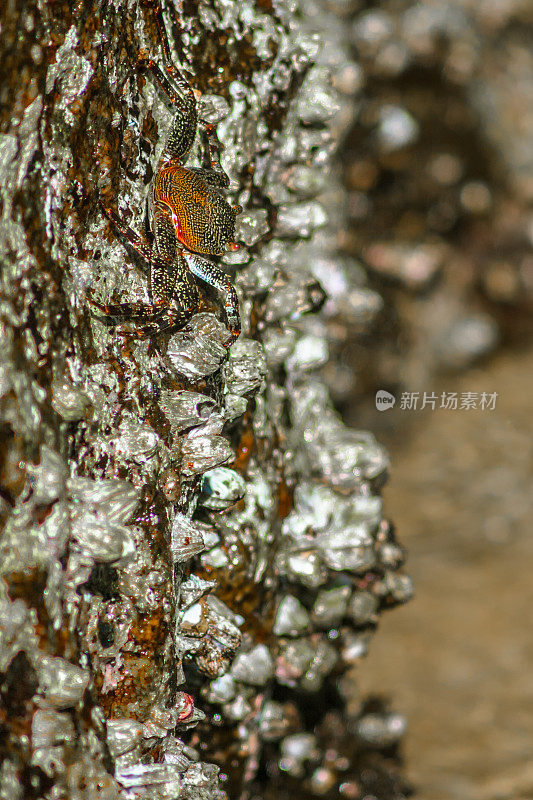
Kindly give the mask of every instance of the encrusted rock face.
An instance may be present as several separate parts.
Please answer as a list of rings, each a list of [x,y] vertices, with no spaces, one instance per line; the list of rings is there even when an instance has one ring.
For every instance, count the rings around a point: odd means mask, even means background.
[[[200,92],[200,115],[217,126],[232,201],[244,207],[237,224],[241,250],[223,258],[239,292],[244,332],[228,354],[219,301],[204,288],[201,308],[184,329],[148,342],[120,332],[92,317],[86,291],[94,287],[107,301],[143,299],[147,285],[109,229],[99,204],[116,207],[133,227],[141,227],[147,191],[171,116],[138,64],[140,56],[161,57],[151,7],[121,1],[54,13],[38,4],[6,9],[2,26],[10,44],[1,66],[10,72],[11,107],[1,112],[0,173],[4,196],[0,237],[3,293],[0,363],[2,518],[0,602],[0,687],[5,703],[0,798],[200,798],[376,796],[383,800],[406,796],[392,759],[404,722],[375,703],[349,718],[341,675],[364,656],[382,610],[410,598],[410,580],[398,573],[404,555],[382,513],[379,492],[387,471],[387,457],[370,433],[344,427],[317,372],[328,360],[329,320],[351,314],[364,327],[379,307],[380,297],[350,280],[357,268],[336,254],[345,198],[330,160],[352,114],[350,67],[342,21],[318,3],[205,2],[165,7],[165,21],[176,61]]]

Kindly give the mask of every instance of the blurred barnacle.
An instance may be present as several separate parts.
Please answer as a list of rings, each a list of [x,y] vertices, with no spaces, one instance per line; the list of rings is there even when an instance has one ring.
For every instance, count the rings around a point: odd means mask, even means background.
[[[274,669],[271,655],[268,649],[265,645],[259,644],[247,652],[238,653],[233,662],[231,669],[231,673],[234,679],[238,681],[256,686],[264,686],[270,679],[273,675]]]
[[[86,509],[77,509],[71,518],[71,534],[72,538],[81,551],[96,561],[105,562],[123,562],[131,559],[135,551],[135,542],[129,528],[95,512],[85,508]]]
[[[341,586],[333,588],[321,590],[317,595],[312,610],[311,618],[314,625],[320,628],[327,628],[338,625],[345,615],[351,590],[349,586]]]
[[[319,752],[316,739],[314,735],[309,733],[299,733],[284,737],[281,746],[281,756],[280,765],[281,769],[296,777],[300,778],[304,776],[306,762],[312,761],[318,758]]]
[[[68,422],[74,422],[83,419],[91,405],[91,401],[83,391],[72,384],[65,376],[61,378],[56,378],[52,383],[52,406],[63,419]]]
[[[239,240],[243,241],[245,245],[250,246],[256,244],[267,233],[269,229],[266,210],[262,209],[247,210],[238,216],[236,223],[236,236]]]
[[[348,609],[348,615],[356,625],[363,625],[376,619],[376,615],[379,605],[379,599],[373,594],[367,591],[358,591],[352,595]]]
[[[228,361],[224,368],[227,392],[237,395],[245,395],[256,393],[260,389],[267,370],[264,351],[260,342],[247,339],[241,336],[231,349]]]
[[[384,714],[374,713],[368,713],[361,717],[355,725],[355,734],[366,743],[383,747],[388,747],[397,742],[405,733],[406,727],[406,723],[405,719],[402,715],[393,713]]]
[[[309,237],[317,229],[323,226],[327,223],[328,219],[327,215],[322,205],[316,201],[303,201],[305,202],[283,204],[278,207],[277,219],[275,232],[278,237],[294,238]]]
[[[65,709],[75,706],[81,699],[90,679],[89,672],[63,658],[42,655],[36,665],[37,673],[39,677],[40,689],[47,703],[59,710]]]
[[[277,611],[272,632],[279,636],[297,636],[308,630],[310,621],[309,616],[306,610],[296,597],[288,595],[281,599]]]
[[[123,718],[121,719],[109,719],[106,724],[107,734],[107,743],[113,757],[117,758],[135,749],[142,739],[142,726],[137,720]]]

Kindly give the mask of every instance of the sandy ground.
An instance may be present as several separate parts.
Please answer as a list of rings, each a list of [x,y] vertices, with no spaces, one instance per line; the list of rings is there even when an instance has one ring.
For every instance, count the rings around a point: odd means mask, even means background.
[[[409,549],[407,569],[415,580],[416,596],[410,604],[387,615],[357,678],[364,692],[378,691],[380,686],[389,686],[394,708],[406,714],[410,725],[405,747],[407,770],[422,800],[513,800],[533,798],[533,534],[531,530],[533,453],[532,436],[533,352],[504,354],[485,367],[441,382],[440,391],[499,392],[495,410],[411,412],[408,441],[401,443],[402,416],[398,417],[394,439],[389,442],[394,468],[384,495],[388,515],[396,522],[400,539]]]

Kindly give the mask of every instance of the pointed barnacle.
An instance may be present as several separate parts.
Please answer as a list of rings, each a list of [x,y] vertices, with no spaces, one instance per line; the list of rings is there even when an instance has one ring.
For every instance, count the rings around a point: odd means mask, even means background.
[[[338,625],[341,621],[345,614],[350,596],[351,590],[350,586],[340,586],[319,591],[312,609],[311,618],[314,625],[320,628],[327,628]]]
[[[355,633],[347,629],[342,631],[341,646],[341,656],[345,664],[350,665],[356,664],[367,655],[370,636],[367,632],[361,633]]]
[[[279,683],[289,686],[295,686],[299,680],[310,667],[315,656],[316,648],[314,644],[307,638],[302,638],[292,641],[284,640],[288,643],[282,645],[276,658],[275,675]]]
[[[239,417],[243,416],[247,409],[248,403],[247,398],[235,394],[229,393],[224,396],[224,417],[227,422],[232,422]]]
[[[191,765],[183,775],[183,795],[194,800],[204,798],[207,800],[211,798],[218,800],[221,795],[219,787],[219,768],[213,764],[202,762]]]
[[[236,226],[236,236],[238,240],[244,242],[245,245],[250,246],[258,242],[264,236],[268,233],[269,229],[267,211],[264,209],[251,209],[242,213],[237,217]]]
[[[184,436],[181,445],[181,466],[183,474],[190,476],[202,473],[228,461],[234,456],[234,452],[228,441],[222,436],[215,434],[202,435],[201,430],[195,430]]]
[[[317,229],[325,225],[329,219],[323,205],[317,201],[305,201],[302,202],[282,204],[278,208],[277,222],[275,231],[277,236],[284,238],[292,238],[309,237]]]
[[[227,100],[223,97],[219,95],[209,94],[203,94],[198,103],[198,113],[200,118],[212,125],[216,125],[228,116],[230,109]]]
[[[207,581],[195,575],[190,575],[186,580],[182,582],[179,591],[179,597],[180,607],[184,609],[192,605],[214,589],[217,585],[216,581]]]
[[[360,591],[354,593],[350,601],[347,613],[356,626],[364,625],[377,619],[376,615],[379,605],[379,599],[375,595],[368,591]]]
[[[305,762],[316,760],[320,752],[317,744],[316,737],[310,733],[297,733],[284,738],[281,744],[281,756],[280,765],[281,769],[296,777],[303,777],[305,774]]]
[[[168,343],[167,356],[171,365],[175,370],[190,380],[194,380],[211,374],[217,370],[227,355],[227,350],[224,345],[228,338],[228,331],[224,325],[218,321],[214,315],[206,313],[202,313],[193,316],[186,328],[173,335]]]
[[[242,635],[237,624],[237,620],[231,618],[218,612],[216,607],[209,603],[210,599],[217,599],[209,596],[206,600],[206,609],[208,610],[209,628],[209,634],[211,638],[225,649],[233,651],[238,647],[241,641]]]
[[[321,687],[325,677],[331,672],[337,663],[338,657],[336,648],[322,635],[321,638],[316,641],[314,657],[305,673],[300,680],[299,685],[304,691],[313,692],[318,691]]]
[[[185,744],[181,740],[172,736],[166,738],[161,744],[164,754],[165,763],[172,764],[179,768],[180,771],[186,771],[191,765],[191,763],[199,760],[198,752],[191,747]]]
[[[323,66],[314,66],[308,73],[299,93],[297,108],[297,113],[301,120],[308,125],[324,123],[338,112],[340,108],[338,92],[331,85],[331,70]]]
[[[283,326],[285,327],[271,327],[266,330],[263,337],[263,344],[266,356],[267,363],[270,368],[275,368],[280,366],[290,356],[294,349],[297,337],[296,331],[292,328]]]
[[[329,353],[326,338],[317,336],[311,334],[299,338],[292,352],[286,360],[285,365],[288,371],[292,373],[298,373],[316,369],[327,362]]]
[[[67,714],[59,713],[51,709],[37,709],[33,715],[32,724],[32,746],[34,749],[41,748],[48,748],[56,746],[72,739],[75,733],[72,718]]]
[[[290,712],[286,705],[276,701],[267,701],[262,708],[259,723],[260,737],[266,741],[277,741],[287,734],[291,724],[290,717]]]
[[[206,695],[208,702],[223,705],[233,700],[236,693],[236,686],[234,678],[229,674],[225,674],[210,682],[209,686],[205,690]]]
[[[249,693],[247,697],[241,690],[233,700],[224,707],[224,718],[232,722],[240,722],[250,715],[252,708]]]
[[[216,405],[214,400],[207,396],[196,392],[184,391],[162,391],[159,400],[159,406],[169,421],[174,435],[188,428],[200,425],[208,419]]]
[[[210,527],[198,522],[194,522],[183,514],[178,512],[175,517],[172,526],[171,533],[170,548],[174,562],[179,563],[186,561],[205,550],[204,534]]]
[[[292,548],[290,544],[286,543],[279,551],[276,557],[276,569],[279,574],[286,576],[291,580],[295,581],[308,588],[315,589],[326,583],[328,576],[327,571],[321,558],[310,544],[307,550],[295,544]]]
[[[295,280],[279,277],[272,286],[265,301],[264,321],[269,323],[299,319],[302,315],[319,310],[326,300],[326,294],[318,282],[311,276],[302,282],[301,275],[299,280]],[[291,313],[286,313],[289,308]]]
[[[134,417],[130,416],[125,416],[122,420],[119,427],[119,436],[116,441],[116,448],[118,453],[125,457],[141,463],[146,459],[151,457],[158,451],[161,441],[159,437],[152,427],[146,423],[141,422]]]
[[[373,539],[364,524],[349,526],[338,530],[330,529],[316,537],[316,546],[327,565],[332,569],[340,571],[346,570],[354,572],[361,572],[371,569],[376,563],[376,556]]]
[[[386,574],[384,583],[386,590],[395,602],[400,603],[404,603],[411,599],[414,591],[412,579],[407,575],[397,574],[389,570]]]
[[[239,272],[236,278],[236,283],[248,296],[260,295],[267,291],[274,281],[276,273],[276,266],[262,258],[254,258],[246,268]]]
[[[310,198],[321,192],[325,188],[327,181],[327,176],[323,170],[303,164],[294,164],[286,174],[285,182],[287,187],[293,192],[301,197]]]

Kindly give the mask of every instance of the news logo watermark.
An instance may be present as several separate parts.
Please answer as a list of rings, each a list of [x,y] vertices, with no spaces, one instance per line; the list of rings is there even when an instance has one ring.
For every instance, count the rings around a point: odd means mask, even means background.
[[[387,391],[383,390],[377,390],[375,398],[375,402],[377,410],[381,411],[385,411],[390,409],[394,407],[396,400],[395,396]]]
[[[443,392],[439,393],[431,392],[402,392],[398,406],[399,410],[420,411],[428,409],[433,410],[437,409],[467,411],[472,410],[491,411],[495,409],[498,396],[498,392]],[[376,392],[375,403],[377,411],[386,411],[392,409],[396,403],[396,396],[383,389]]]

